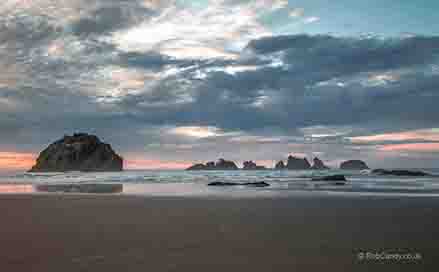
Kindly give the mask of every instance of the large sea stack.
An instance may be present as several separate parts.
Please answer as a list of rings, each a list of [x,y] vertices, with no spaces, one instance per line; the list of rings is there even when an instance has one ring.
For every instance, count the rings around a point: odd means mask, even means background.
[[[79,133],[72,136],[65,136],[61,139],[49,145],[46,149],[42,151],[37,159],[36,163],[29,172],[54,172],[77,171],[123,171],[123,159],[117,154],[115,152],[109,144],[104,143],[96,136],[83,133]]]
[[[288,160],[286,168],[290,170],[307,170],[311,168],[311,166],[307,159],[305,158],[298,158],[290,155],[288,158]]]
[[[349,161],[342,162],[340,166],[340,169],[347,170],[362,170],[369,169],[369,168],[365,162],[360,160],[347,160]]]

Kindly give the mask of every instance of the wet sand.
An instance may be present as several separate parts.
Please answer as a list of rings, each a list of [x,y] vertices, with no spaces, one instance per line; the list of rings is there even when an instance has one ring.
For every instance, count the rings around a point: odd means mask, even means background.
[[[438,266],[439,239],[439,198],[395,197],[297,196],[277,198],[214,198],[152,197],[113,195],[96,195],[30,194],[26,195],[0,195],[0,271],[7,271],[231,271],[369,271],[420,271]],[[357,255],[362,252],[381,253],[420,254],[421,260],[389,260],[359,259]]]

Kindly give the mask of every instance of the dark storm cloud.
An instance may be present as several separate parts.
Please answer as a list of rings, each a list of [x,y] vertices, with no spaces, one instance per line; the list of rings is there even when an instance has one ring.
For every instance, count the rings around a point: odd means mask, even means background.
[[[134,1],[111,1],[105,5],[95,9],[96,10],[91,11],[89,15],[80,19],[72,24],[71,27],[72,32],[76,35],[82,36],[95,35],[104,35],[109,33],[109,32],[122,29],[134,24],[139,23],[151,16],[154,12],[151,10],[140,6],[138,2]],[[120,2],[116,6],[114,2]]]
[[[258,54],[269,54],[277,52],[282,52],[286,53],[285,58],[298,60],[300,65],[308,64],[299,60],[309,60],[314,59],[318,62],[312,65],[320,65],[329,66],[334,65],[339,68],[338,64],[345,68],[344,71],[357,67],[362,67],[362,69],[387,69],[410,65],[423,64],[430,62],[432,56],[439,54],[438,42],[439,44],[439,37],[431,37],[417,36],[406,38],[348,38],[325,35],[318,35],[314,36],[306,35],[294,35],[290,36],[281,36],[264,38],[252,41],[248,44],[247,49],[255,51]]]
[[[437,37],[425,37],[402,39],[388,39],[376,38],[362,39],[299,35],[299,36],[266,38],[249,43],[248,48],[256,48],[251,58],[222,62],[189,62],[183,65],[178,61],[158,55],[126,54],[126,64],[138,67],[163,67],[170,64],[179,67],[186,65],[193,68],[162,80],[159,85],[145,92],[124,97],[116,104],[128,112],[134,112],[139,119],[151,124],[159,124],[163,122],[178,125],[213,125],[228,130],[256,131],[272,126],[278,131],[291,132],[303,127],[320,125],[331,126],[367,126],[371,132],[399,130],[428,127],[437,123],[438,110],[435,105],[438,98],[437,89],[439,83],[437,74],[431,72],[430,65],[437,63],[439,41]],[[231,74],[224,71],[227,66],[244,64],[259,67],[255,69]],[[384,74],[396,75],[394,80],[375,83],[374,76]],[[269,57],[280,58],[282,65],[266,65]],[[194,81],[193,74],[201,71],[206,76]],[[339,81],[341,85],[334,84]]]
[[[284,65],[277,67],[266,67],[253,71],[240,72],[233,75],[222,72],[211,73],[205,81],[197,98],[198,103],[193,108],[204,108],[213,103],[220,109],[216,117],[208,116],[225,122],[224,126],[233,126],[241,120],[246,120],[244,126],[262,127],[275,123],[287,128],[321,124],[328,125],[332,124],[337,125],[355,124],[388,119],[396,122],[401,125],[417,122],[422,126],[436,122],[438,114],[434,105],[438,95],[436,91],[439,85],[437,74],[429,74],[425,72],[431,64],[437,63],[439,51],[439,37],[425,37],[402,39],[349,39],[326,36],[314,36],[300,35],[296,36],[267,38],[251,42],[247,48],[255,48],[255,54],[260,57],[275,52],[280,54]],[[378,85],[359,83],[374,74],[398,72],[400,70],[406,71],[393,82],[386,82]],[[248,107],[255,103],[266,92],[267,105],[248,111]],[[336,79],[348,82],[344,86],[332,85],[328,81]],[[248,118],[248,113],[254,117],[261,115],[266,118]],[[227,120],[222,116],[235,116]]]

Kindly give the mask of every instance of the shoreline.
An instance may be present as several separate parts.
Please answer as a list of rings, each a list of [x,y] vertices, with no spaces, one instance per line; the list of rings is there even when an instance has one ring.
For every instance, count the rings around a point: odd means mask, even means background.
[[[0,197],[9,195],[22,196],[39,196],[43,195],[52,196],[98,196],[117,197],[117,196],[154,198],[159,197],[168,198],[194,198],[207,199],[211,198],[224,199],[231,199],[240,198],[244,199],[261,198],[273,199],[280,198],[308,197],[309,198],[331,197],[338,198],[342,197],[349,198],[362,198],[366,197],[387,198],[435,198],[439,199],[439,190],[427,190],[423,189],[419,190],[386,190],[380,189],[358,190],[353,190],[348,188],[330,189],[299,189],[259,188],[247,187],[243,186],[219,187],[208,186],[204,184],[171,183],[155,184],[103,183],[84,183],[80,184],[74,183],[48,184],[33,184],[25,183],[21,184],[13,183],[0,183]]]
[[[286,269],[329,270],[370,269],[388,271],[389,266],[399,270],[412,270],[435,262],[434,258],[437,248],[439,220],[436,215],[439,210],[439,199],[424,197],[403,198],[381,197],[294,196],[275,198],[214,198],[117,195],[56,194],[0,194],[0,212],[3,216],[0,238],[0,267],[7,271],[139,271],[148,270],[159,271],[282,271]],[[423,259],[407,261],[359,260],[357,254],[365,252],[420,253]]]

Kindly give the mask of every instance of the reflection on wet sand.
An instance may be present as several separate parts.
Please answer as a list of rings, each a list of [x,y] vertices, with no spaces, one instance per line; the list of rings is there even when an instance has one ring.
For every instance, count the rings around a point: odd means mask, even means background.
[[[0,193],[31,193],[35,192],[33,185],[25,184],[1,184],[0,187]]]
[[[123,184],[94,184],[88,183],[86,184],[42,184],[35,187],[37,192],[53,192],[74,193],[121,193],[123,190]]]

